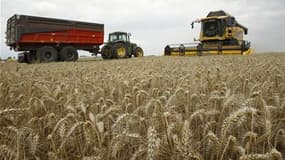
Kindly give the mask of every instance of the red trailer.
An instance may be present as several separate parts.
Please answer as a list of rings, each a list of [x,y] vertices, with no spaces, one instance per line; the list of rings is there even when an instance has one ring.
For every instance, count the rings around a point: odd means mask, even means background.
[[[8,20],[7,25],[7,30],[6,34],[7,44],[12,49],[16,51],[25,51],[22,53],[20,53],[18,58],[19,62],[25,62],[32,63],[35,61],[45,62],[60,61],[76,61],[78,58],[78,54],[77,50],[84,50],[96,54],[99,52],[99,46],[104,43],[104,26],[103,24],[74,21],[51,18],[37,17],[33,16],[21,15],[14,15]]]

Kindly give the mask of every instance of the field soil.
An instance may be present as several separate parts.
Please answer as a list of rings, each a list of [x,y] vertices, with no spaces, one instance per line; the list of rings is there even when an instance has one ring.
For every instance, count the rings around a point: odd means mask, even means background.
[[[103,60],[63,63],[31,64],[21,64],[14,62],[0,64],[0,159],[58,160],[71,160],[75,159],[94,160],[221,160],[281,160],[285,158],[285,54],[258,54],[250,56],[213,56],[191,57],[148,57],[117,60]]]

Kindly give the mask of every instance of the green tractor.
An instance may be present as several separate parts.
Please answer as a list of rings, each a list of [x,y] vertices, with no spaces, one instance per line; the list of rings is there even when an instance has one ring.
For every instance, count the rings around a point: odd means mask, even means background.
[[[134,56],[135,57],[142,57],[144,53],[143,54],[143,49],[136,44],[130,42],[130,34],[129,34],[125,32],[112,32],[114,33],[110,33],[109,36],[108,42],[104,45],[101,51],[101,55],[103,59],[112,59],[131,58],[133,54]]]

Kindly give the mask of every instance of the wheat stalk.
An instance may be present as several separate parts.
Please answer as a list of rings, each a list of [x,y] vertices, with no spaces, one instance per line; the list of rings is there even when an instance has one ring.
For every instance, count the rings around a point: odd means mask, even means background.
[[[80,62],[40,64],[18,64],[0,63],[0,159],[99,159],[118,160],[137,159],[155,159],[164,160],[169,159],[206,160],[229,159],[235,160],[256,159],[284,159],[285,142],[284,138],[285,84],[284,64],[285,56],[277,54],[273,55],[260,55],[248,56],[225,56],[183,57],[150,57],[109,61]]]

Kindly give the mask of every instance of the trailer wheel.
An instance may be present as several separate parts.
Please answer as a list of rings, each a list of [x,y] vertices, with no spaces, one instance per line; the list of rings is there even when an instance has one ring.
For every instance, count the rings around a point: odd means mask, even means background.
[[[22,52],[24,53],[19,53],[18,56],[18,63],[23,63],[27,62],[27,57],[26,52]]]
[[[32,64],[37,62],[38,58],[37,60],[37,55],[36,51],[31,51],[29,52],[25,52],[25,54],[27,62],[28,63]]]
[[[120,43],[116,43],[118,44],[114,44],[112,48],[112,50],[114,57],[119,58],[126,58],[128,57],[128,53],[127,48],[125,45],[126,44]]]
[[[141,47],[137,47],[135,50],[134,55],[136,57],[143,57],[144,53],[142,48]]]
[[[39,48],[36,53],[37,57],[40,61],[41,62],[50,62],[57,61],[58,59],[58,52],[54,47],[50,46],[46,46]]]
[[[111,51],[111,47],[107,45],[105,45],[102,49],[101,55],[103,59],[111,59],[112,57]]]
[[[76,49],[77,48],[75,48],[72,46],[65,46],[67,47],[63,47],[60,51],[59,57],[60,55],[60,60],[65,61],[74,61],[78,60],[78,53]]]

